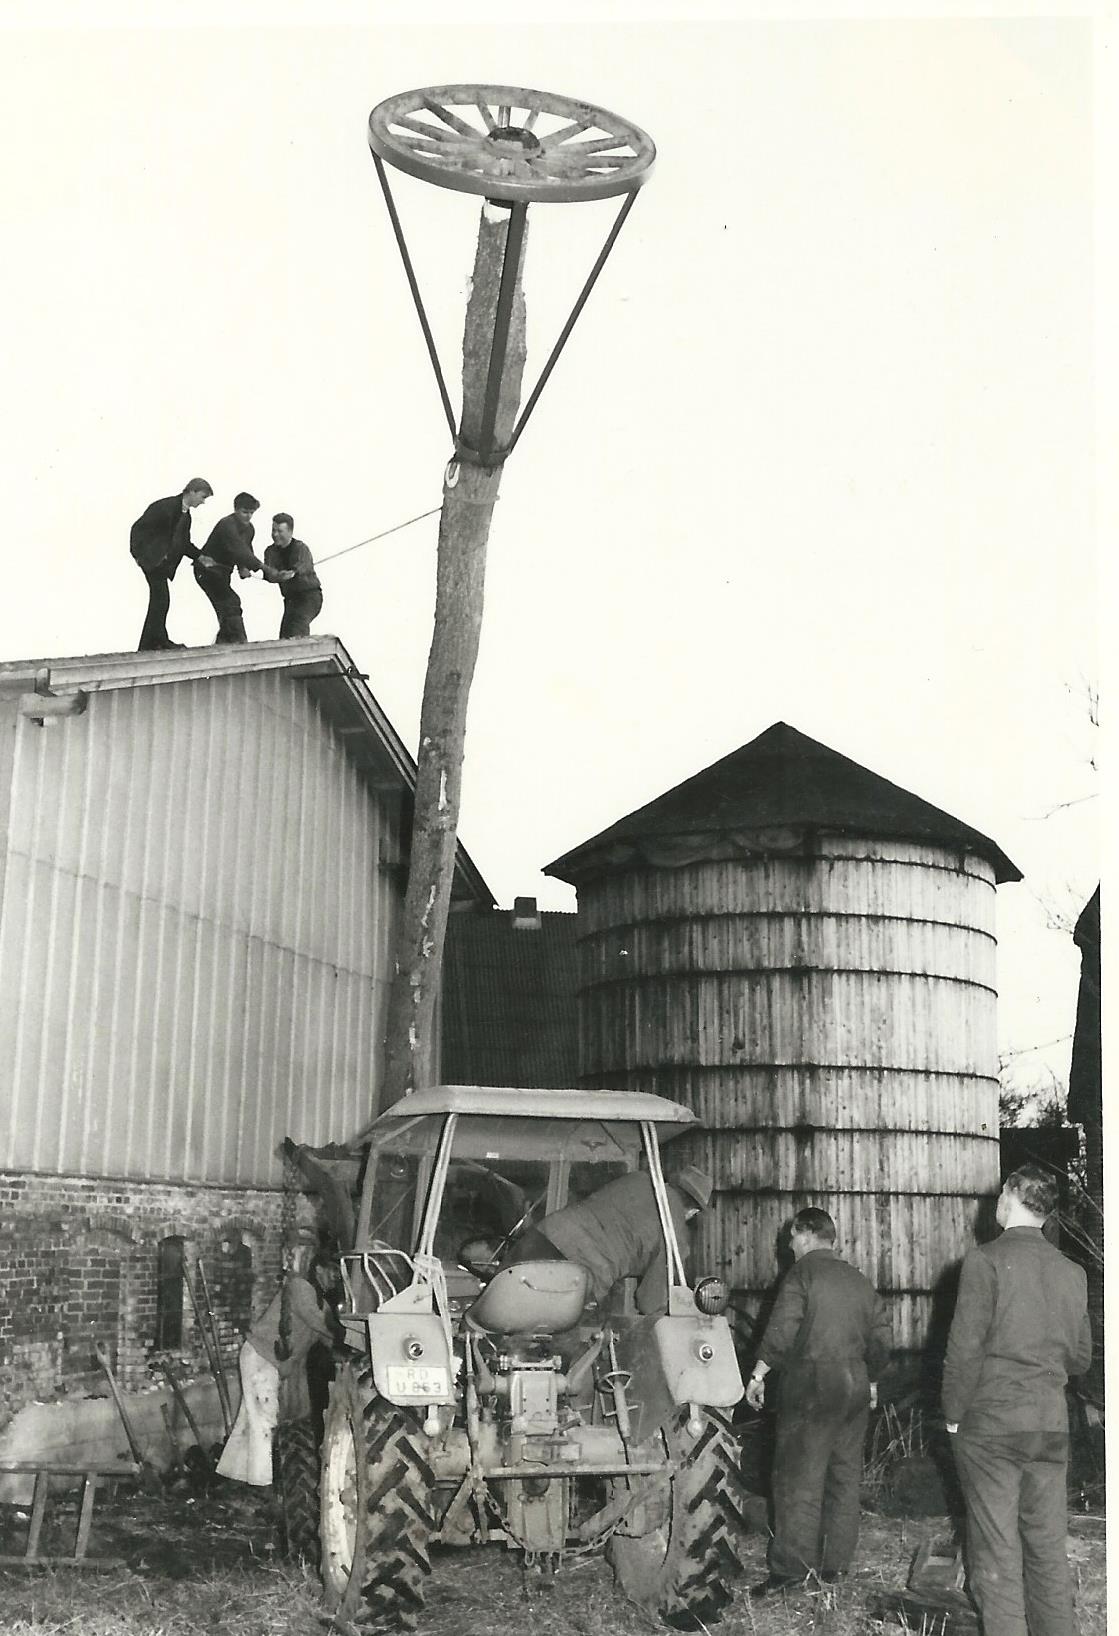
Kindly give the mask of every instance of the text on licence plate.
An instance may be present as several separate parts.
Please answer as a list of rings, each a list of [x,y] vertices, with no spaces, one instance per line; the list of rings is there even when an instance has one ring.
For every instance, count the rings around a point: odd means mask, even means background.
[[[386,1383],[388,1395],[435,1397],[444,1397],[449,1395],[448,1371],[444,1367],[409,1365],[388,1365]]]

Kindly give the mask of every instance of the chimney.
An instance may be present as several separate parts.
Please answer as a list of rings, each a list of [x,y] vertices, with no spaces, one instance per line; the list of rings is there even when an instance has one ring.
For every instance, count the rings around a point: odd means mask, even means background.
[[[512,913],[512,929],[537,931],[541,929],[541,916],[535,897],[515,897]]]

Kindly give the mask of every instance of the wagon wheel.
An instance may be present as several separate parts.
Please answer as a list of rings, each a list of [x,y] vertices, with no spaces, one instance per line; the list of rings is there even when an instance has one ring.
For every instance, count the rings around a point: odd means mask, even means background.
[[[594,105],[546,92],[500,85],[445,85],[400,93],[378,104],[369,117],[369,143],[374,155],[409,174],[442,187],[517,202],[572,202],[635,192],[649,177],[656,156],[653,141],[638,126]]]

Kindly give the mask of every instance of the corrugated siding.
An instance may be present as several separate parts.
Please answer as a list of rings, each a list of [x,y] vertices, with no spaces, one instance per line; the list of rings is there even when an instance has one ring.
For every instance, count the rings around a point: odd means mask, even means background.
[[[836,1217],[842,1251],[891,1295],[898,1346],[921,1345],[946,1273],[972,1239],[979,1198],[998,1186],[998,1144],[994,884],[990,864],[931,847],[828,836],[812,857],[759,858],[617,874],[580,889],[580,1072],[586,1082],[666,1094],[694,1108],[707,1127],[690,1152],[714,1174],[718,1202],[707,1218],[702,1258],[756,1308],[774,1283],[776,1234],[796,1208],[812,1201]]]
[[[244,1183],[276,1181],[275,1145],[284,1134],[315,1142],[343,1136],[365,1122],[373,1105],[397,895],[379,861],[382,838],[395,855],[395,801],[386,810],[371,796],[302,684],[278,672],[93,693],[85,715],[43,727],[25,719],[17,724],[8,798],[3,913],[0,925],[0,1037],[10,1063],[6,1118],[0,1126],[1,1161],[6,1167]]]

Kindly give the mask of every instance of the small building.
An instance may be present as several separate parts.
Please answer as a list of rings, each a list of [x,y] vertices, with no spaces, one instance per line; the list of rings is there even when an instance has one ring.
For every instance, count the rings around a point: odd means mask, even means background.
[[[0,664],[0,1043],[7,1069],[0,1107],[0,1288],[0,1426],[29,1401],[81,1393],[102,1380],[91,1346],[103,1342],[126,1389],[147,1385],[152,1352],[183,1356],[194,1371],[206,1362],[184,1278],[203,1259],[226,1355],[275,1286],[283,1232],[303,1205],[293,1185],[286,1188],[277,1149],[285,1135],[314,1145],[351,1136],[376,1112],[395,933],[404,896],[414,763],[346,651],[333,636],[301,640]],[[458,850],[455,903],[490,907],[494,899],[465,851]]]
[[[834,1214],[843,1252],[890,1296],[897,1347],[921,1350],[942,1302],[942,1283],[973,1237],[979,1197],[999,1189],[999,1148],[995,952],[995,887],[1021,875],[994,842],[966,824],[782,722],[751,742],[569,852],[544,870],[578,888],[580,1079],[587,1084],[654,1092],[693,1107],[706,1128],[690,1155],[712,1172],[717,1195],[707,1220],[703,1262],[733,1285],[747,1315],[756,1317],[774,1283],[781,1229],[796,1208],[819,1203]]]
[[[512,910],[468,911],[450,916],[444,955],[442,1002],[442,1074],[448,1083],[547,1088],[560,1088],[576,1084],[578,1072],[578,1031],[576,999],[576,917],[571,911],[541,911],[532,897],[517,897]]]

